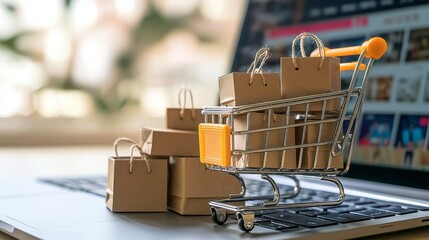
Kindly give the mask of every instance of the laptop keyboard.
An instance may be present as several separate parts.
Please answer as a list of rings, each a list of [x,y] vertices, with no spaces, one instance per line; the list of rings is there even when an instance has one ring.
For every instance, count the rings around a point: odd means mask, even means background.
[[[255,225],[279,231],[289,231],[294,229],[309,228],[315,228],[340,224],[390,217],[418,212],[419,211],[428,211],[429,207],[426,207],[389,202],[361,197],[346,195],[344,202],[340,205],[334,206],[326,206],[302,208],[275,209],[255,211]],[[107,185],[107,177],[89,177],[87,178],[71,178],[41,179],[41,181],[71,190],[87,192],[98,196],[105,197]],[[316,190],[306,189],[302,189],[300,194],[296,197],[292,199],[281,199],[279,203],[286,203],[332,201],[337,199],[337,194]],[[272,189],[270,185],[260,181],[252,180],[246,180],[247,196],[268,196],[272,195]],[[279,185],[280,192],[287,192],[292,190],[291,186]],[[256,204],[259,202],[255,201],[248,204]],[[235,216],[230,217],[235,218]]]

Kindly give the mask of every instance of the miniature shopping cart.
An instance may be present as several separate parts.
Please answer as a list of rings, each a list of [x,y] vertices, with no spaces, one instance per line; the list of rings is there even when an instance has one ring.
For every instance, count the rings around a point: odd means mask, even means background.
[[[340,70],[353,70],[348,89],[339,91],[260,103],[235,107],[204,107],[202,112],[205,117],[205,123],[200,125],[199,131],[201,160],[210,170],[226,172],[238,179],[241,185],[241,194],[231,194],[228,198],[209,202],[212,214],[212,220],[220,225],[227,221],[227,212],[234,212],[237,217],[239,229],[247,232],[253,230],[256,211],[264,210],[337,205],[342,203],[345,196],[343,186],[337,177],[346,174],[349,170],[356,133],[365,92],[368,84],[369,74],[375,60],[381,58],[387,49],[387,45],[384,39],[376,37],[367,41],[361,46],[333,49],[326,49],[325,56],[334,56],[339,57],[355,55],[359,56],[356,62],[341,65]],[[323,181],[334,183],[338,189],[338,198],[331,201],[286,203],[285,199],[293,198],[299,195],[301,189],[298,176],[303,176],[317,178]],[[265,113],[268,120],[279,111],[286,115],[283,125],[270,126],[270,120],[265,127],[254,129],[249,129],[250,123],[248,120],[246,129],[237,129],[235,125],[235,119],[241,116],[250,120],[250,116],[255,113]],[[241,174],[260,174],[261,178],[269,182],[273,190],[273,195],[267,196],[246,196],[246,184]],[[261,148],[255,149],[239,148],[236,141],[241,137],[247,142],[252,134],[262,134],[265,142]],[[288,131],[302,131],[301,135],[305,135],[307,131],[315,131],[317,141],[309,143],[303,139],[296,139],[293,145],[287,143],[288,139]],[[293,190],[282,194],[274,179],[271,175],[283,175],[291,179],[294,184]],[[240,162],[243,157],[252,154],[260,154],[262,161],[262,166],[258,168],[250,168]],[[281,131],[284,135],[284,145],[270,148],[269,140],[274,131]],[[271,168],[266,165],[272,152],[278,152],[279,167]],[[340,111],[332,112],[326,111],[327,101],[336,100],[340,102]],[[312,166],[303,167],[306,150],[310,148],[315,149],[312,156]],[[295,151],[295,157],[296,167],[288,168],[287,151]],[[334,126],[330,139],[324,139],[320,136],[328,126]],[[335,159],[344,156],[343,167],[335,167],[333,163]],[[309,110],[314,103],[322,106],[321,111],[314,113]],[[290,110],[299,105],[304,107],[305,111],[298,113]],[[317,167],[323,157],[326,161],[324,168]]]

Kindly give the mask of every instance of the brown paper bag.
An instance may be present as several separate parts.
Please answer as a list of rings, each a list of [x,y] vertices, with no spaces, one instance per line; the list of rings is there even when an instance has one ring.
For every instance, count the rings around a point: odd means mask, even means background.
[[[237,194],[241,192],[241,187],[238,181],[232,176],[224,172],[213,171],[206,169],[204,164],[201,164],[199,158],[181,157],[171,157],[169,164],[169,176],[168,199],[168,208],[182,215],[211,215],[210,208],[208,204],[210,200],[226,198],[231,194]]]
[[[167,128],[172,129],[193,131],[197,131],[199,123],[204,123],[204,117],[201,113],[202,109],[198,109],[194,108],[193,97],[192,92],[188,87],[184,87],[179,91],[178,100],[180,108],[167,108],[166,114],[167,124]],[[187,96],[188,94],[190,98],[191,108],[186,108]]]
[[[312,120],[308,120],[304,134],[304,126],[296,127],[296,141],[295,139],[296,145],[318,143],[320,124],[312,124]],[[317,147],[304,147],[302,155],[302,162],[301,169],[311,169],[313,168],[317,150]],[[330,145],[324,145],[320,146],[318,151],[316,169],[326,169],[328,163],[330,152]],[[336,127],[337,122],[332,122],[328,123],[323,123],[322,130],[320,136],[320,142],[324,142],[331,141],[333,137]],[[343,168],[343,154],[341,153],[340,155],[332,159],[331,164],[331,168]],[[296,155],[297,153],[297,159],[299,162],[300,149],[298,149]],[[297,123],[302,123],[303,121],[297,120]]]
[[[276,100],[281,100],[280,86],[280,82],[278,73],[263,73],[262,68],[269,56],[269,48],[265,47],[258,51],[253,62],[246,73],[242,72],[234,72],[219,78],[219,88],[220,102],[221,106],[236,106]]]
[[[266,162],[264,167],[264,157],[265,153],[251,153],[236,157],[236,167],[241,168],[275,168],[277,169],[282,167],[282,155],[285,154],[283,168],[288,169],[292,169],[296,168],[296,149],[290,149],[283,151],[273,151],[267,152]],[[268,148],[272,148],[285,146],[285,129],[280,129],[276,130],[268,131],[268,144],[266,147],[266,142],[267,132],[248,133],[248,138],[246,143],[246,135],[234,135],[235,144],[236,150],[264,150]],[[234,119],[234,130],[239,131],[254,130],[267,128],[270,123],[270,127],[286,126],[286,115],[278,114],[273,114],[270,120],[268,118],[268,114],[251,112],[249,118],[245,115],[236,116]],[[286,142],[286,146],[291,146],[295,145],[295,128],[288,128]],[[294,118],[289,116],[288,124],[294,124]],[[247,128],[247,121],[249,125]]]
[[[120,141],[132,142],[132,140],[120,138],[115,143],[115,147],[116,157],[110,157],[108,163],[108,183],[106,199],[106,206],[113,212],[166,212],[167,208],[167,187],[168,169],[167,165],[168,159],[158,158],[142,155],[139,157],[133,157],[133,150],[137,148],[141,151],[137,145],[132,146],[130,156],[118,156],[117,151],[117,146]]]
[[[325,93],[340,91],[341,89],[340,66],[340,62],[339,58],[333,57],[325,57],[323,43],[315,35],[308,33],[302,33],[295,38],[292,44],[292,57],[281,57],[281,94],[284,99],[311,95]],[[319,48],[321,57],[306,57],[304,50],[303,41],[308,36],[315,40]],[[327,100],[326,111],[329,112],[338,112],[340,109],[340,99]],[[323,102],[316,102],[309,105],[309,112],[322,112]],[[301,40],[301,49],[302,57],[296,57],[295,52],[295,45],[298,40]],[[305,104],[290,107],[293,112],[305,112]]]
[[[147,128],[141,128],[141,139],[142,151],[146,154],[154,156],[199,156],[199,149],[198,132],[190,131],[185,131],[169,129]]]

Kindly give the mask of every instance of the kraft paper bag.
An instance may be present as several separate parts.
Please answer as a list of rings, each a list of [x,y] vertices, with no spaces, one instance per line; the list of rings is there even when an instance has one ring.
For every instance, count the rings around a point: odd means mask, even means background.
[[[256,54],[254,62],[252,63],[247,72],[234,72],[226,75],[219,78],[219,88],[220,102],[221,106],[237,106],[276,100],[281,100],[280,82],[278,73],[263,73],[262,68],[266,60],[270,57],[269,48],[265,47],[259,50]]]
[[[223,172],[209,170],[205,168],[205,164],[201,164],[199,158],[185,157],[171,157],[169,163],[169,176],[168,199],[168,208],[182,215],[211,215],[210,208],[208,204],[210,200],[226,198],[231,194],[238,194],[241,190],[241,185],[234,177],[227,173]]]
[[[195,156],[199,156],[199,147],[198,132],[190,131],[175,130],[171,129],[147,128],[141,128],[141,141],[142,151],[146,154],[154,156],[187,156],[191,157]]]
[[[141,154],[141,150],[135,143],[132,147],[130,156],[120,156],[110,157],[108,163],[108,182],[106,198],[106,206],[113,212],[166,212],[167,208],[167,195],[168,173],[168,158],[153,157],[142,155],[138,156],[133,156],[133,150],[137,148]],[[130,140],[118,139],[115,143],[115,150],[117,154],[117,144],[121,141],[133,142]]]
[[[281,90],[282,98],[286,99],[290,98],[306,96],[323,93],[336,92],[341,90],[340,66],[340,59],[335,57],[324,57],[324,51],[325,49],[322,42],[315,35],[308,33],[302,33],[295,38],[292,44],[292,57],[281,57]],[[304,50],[303,41],[306,37],[310,37],[315,40],[320,50],[321,57],[306,57]],[[340,109],[340,99],[333,99],[326,102],[326,112],[338,112]],[[322,111],[323,103],[321,100],[310,104],[309,109],[310,112],[318,112]],[[295,45],[298,40],[301,40],[301,49],[302,57],[296,57],[295,52]],[[291,106],[291,110],[295,112],[305,112],[305,104]]]
[[[178,100],[180,108],[167,108],[166,114],[167,124],[167,128],[172,129],[193,131],[197,131],[199,123],[204,123],[205,120],[203,115],[201,113],[202,109],[198,109],[194,108],[193,97],[192,92],[188,87],[183,87],[179,92],[178,96]],[[191,108],[186,108],[187,96],[189,96],[190,100]]]
[[[246,141],[246,135],[234,135],[235,144],[236,150],[263,150],[271,148],[295,145],[295,130],[293,127],[287,129],[287,135],[284,129],[270,130],[267,137],[267,131],[254,133],[249,133]],[[264,167],[264,157],[265,153],[255,153],[245,154],[236,157],[236,167],[241,168],[273,168],[277,169],[282,168],[282,157],[285,153],[283,169],[294,169],[297,167],[296,162],[296,148],[283,151],[271,151],[267,152],[266,162]],[[267,128],[269,123],[269,127],[275,127],[286,126],[286,115],[280,114],[272,114],[271,119],[268,119],[268,113],[262,113],[250,112],[249,116],[245,115],[236,116],[234,119],[234,130],[239,131],[254,130]],[[288,120],[287,124],[294,124],[294,119],[291,115]],[[268,137],[268,144],[266,147],[266,139]],[[248,122],[250,126],[246,126]],[[286,135],[286,142],[285,139],[285,133]]]
[[[305,131],[304,133],[304,126],[296,127],[296,139],[295,141],[297,145],[304,144],[310,144],[318,142],[320,126],[322,124],[312,124],[312,120],[308,120]],[[317,150],[317,147],[304,147],[302,155],[302,162],[301,169],[311,169],[313,168]],[[316,169],[324,169],[328,166],[328,162],[330,153],[330,145],[324,145],[320,146],[318,151]],[[323,123],[322,130],[320,134],[320,142],[324,142],[331,141],[334,137],[334,133],[336,128],[337,122],[331,122],[329,123]],[[331,164],[331,168],[336,168],[343,169],[343,155],[342,153],[336,157],[332,159]],[[297,159],[299,162],[300,150],[301,149],[297,149]],[[297,123],[302,123],[303,121],[297,120]]]

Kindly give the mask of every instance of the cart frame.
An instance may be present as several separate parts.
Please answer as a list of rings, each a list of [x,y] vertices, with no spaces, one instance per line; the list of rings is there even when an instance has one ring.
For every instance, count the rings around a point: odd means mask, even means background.
[[[235,177],[241,183],[241,193],[231,195],[225,199],[210,201],[212,220],[218,224],[223,224],[227,219],[227,211],[236,213],[239,228],[247,232],[252,230],[254,226],[255,211],[274,209],[279,209],[336,205],[340,204],[345,200],[344,188],[340,181],[337,177],[345,174],[349,171],[351,159],[363,101],[369,77],[374,61],[382,56],[386,49],[378,50],[379,55],[367,52],[375,49],[371,45],[371,39],[359,47],[351,47],[346,51],[338,51],[338,49],[327,50],[327,56],[340,56],[359,55],[357,62],[353,63],[354,69],[350,81],[348,89],[339,91],[267,102],[234,107],[204,107],[202,113],[205,117],[205,122],[226,125],[230,125],[231,166],[226,167],[212,164],[206,164],[207,169],[226,172]],[[332,183],[338,188],[338,198],[332,201],[318,202],[280,203],[282,199],[288,199],[298,196],[301,189],[299,180],[297,176],[311,177]],[[236,116],[246,115],[249,122],[251,112],[265,112],[270,119],[277,109],[283,109],[286,115],[285,125],[271,127],[269,120],[267,127],[254,130],[237,131],[234,127],[234,120]],[[259,153],[263,154],[263,166],[266,166],[268,152],[282,151],[281,168],[256,168],[237,167],[237,156],[242,156],[246,154]],[[268,181],[273,190],[273,195],[267,196],[246,196],[246,186],[241,174],[260,174],[262,179]],[[289,147],[286,143],[288,129],[301,127],[304,135],[307,130],[308,126],[313,124],[318,126],[318,141],[314,143],[305,143],[303,137],[301,141]],[[247,142],[250,133],[265,133],[265,149],[236,149],[234,136],[244,135]],[[275,181],[270,175],[283,175],[291,179],[294,185],[291,192],[281,193]],[[280,147],[268,147],[269,132],[274,130],[284,130],[284,144]],[[316,149],[313,168],[307,169],[302,168],[303,150],[311,147]],[[297,153],[297,167],[293,169],[284,169],[285,157],[285,150],[295,149]],[[330,150],[327,165],[325,169],[316,168],[321,146],[328,146]],[[321,134],[325,124],[335,124],[335,130],[330,141],[321,141]],[[340,112],[326,112],[327,101],[337,99],[341,102]],[[331,168],[332,159],[344,153],[344,168]],[[322,110],[316,114],[309,111],[310,105],[315,103],[322,103]],[[298,114],[291,113],[291,106],[305,105],[305,112]],[[241,205],[236,203],[261,200],[258,205]],[[289,124],[290,116],[301,122]]]

